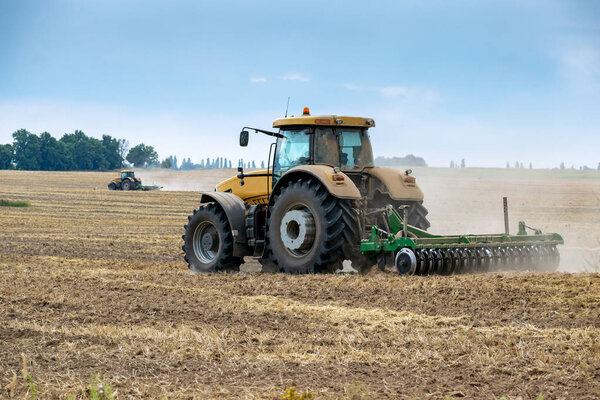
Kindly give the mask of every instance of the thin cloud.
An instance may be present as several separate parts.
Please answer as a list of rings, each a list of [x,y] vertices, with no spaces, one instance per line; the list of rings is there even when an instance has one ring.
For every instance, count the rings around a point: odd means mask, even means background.
[[[582,39],[568,40],[559,52],[559,59],[562,73],[565,79],[572,85],[578,88],[587,91],[597,90],[600,86],[598,83],[600,80],[600,53],[597,44],[589,40]]]
[[[383,96],[388,97],[398,97],[400,96],[405,97],[408,95],[408,91],[404,87],[396,86],[388,86],[384,87],[381,87],[377,89]]]
[[[305,82],[309,82],[310,80],[310,78],[300,74],[288,74],[283,77],[284,80],[296,81]]]
[[[361,86],[354,84],[349,83],[346,83],[339,85],[343,88],[352,91],[358,91],[362,90]]]
[[[267,78],[261,77],[252,77],[251,79],[250,77],[250,82],[255,83],[265,83],[267,82]]]

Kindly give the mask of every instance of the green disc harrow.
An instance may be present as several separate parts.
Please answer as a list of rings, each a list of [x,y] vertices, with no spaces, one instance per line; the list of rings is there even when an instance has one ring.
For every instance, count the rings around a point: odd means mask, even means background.
[[[508,222],[505,202],[505,212],[506,234],[460,235],[435,235],[406,224],[398,212],[389,205],[385,210],[385,229],[372,224],[370,237],[361,241],[361,250],[363,254],[377,259],[381,268],[393,264],[400,275],[415,275],[475,273],[508,270],[521,270],[554,271],[559,267],[560,256],[556,246],[564,243],[563,238],[557,233],[544,234],[539,230],[529,227],[523,221],[519,222],[519,232],[515,235],[508,234]],[[533,234],[526,233],[529,228]]]

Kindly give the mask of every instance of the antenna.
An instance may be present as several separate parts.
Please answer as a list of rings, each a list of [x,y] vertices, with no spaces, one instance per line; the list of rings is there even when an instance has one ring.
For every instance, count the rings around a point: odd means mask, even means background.
[[[288,95],[286,110],[284,119],[285,118],[287,118],[289,106],[290,97]]]

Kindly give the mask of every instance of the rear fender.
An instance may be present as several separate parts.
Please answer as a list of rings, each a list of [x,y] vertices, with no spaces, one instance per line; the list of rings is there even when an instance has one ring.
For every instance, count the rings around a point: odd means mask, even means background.
[[[233,253],[237,257],[241,257],[252,254],[247,245],[245,223],[246,211],[244,201],[234,194],[225,192],[202,192],[200,202],[201,204],[213,202],[223,209],[226,215],[233,235],[234,243]]]
[[[292,168],[279,179],[273,189],[273,193],[278,193],[288,182],[297,180],[303,178],[313,178],[321,182],[331,195],[337,198],[356,200],[362,197],[359,190],[349,177],[342,172],[336,172],[332,167],[325,165],[305,165]],[[334,181],[332,176],[337,175],[344,177],[343,181]],[[273,202],[273,196],[269,201],[270,206]]]
[[[374,196],[376,190],[380,190],[382,193],[387,194],[394,200],[403,200],[422,201],[424,197],[423,192],[417,184],[409,184],[405,182],[407,175],[397,169],[385,167],[374,167],[367,170],[368,174],[377,180],[380,181],[383,186],[379,185],[371,179],[369,194],[370,197]]]

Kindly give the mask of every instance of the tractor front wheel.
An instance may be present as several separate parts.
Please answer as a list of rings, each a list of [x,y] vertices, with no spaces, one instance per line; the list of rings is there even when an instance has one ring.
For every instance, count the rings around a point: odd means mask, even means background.
[[[188,263],[189,268],[194,272],[206,273],[223,271],[228,272],[239,271],[239,267],[243,260],[233,256],[233,237],[226,214],[220,207],[213,203],[200,206],[199,210],[194,210],[194,214],[188,217],[188,223],[185,227],[185,233],[182,237],[184,241],[182,248],[185,253],[185,259]]]

